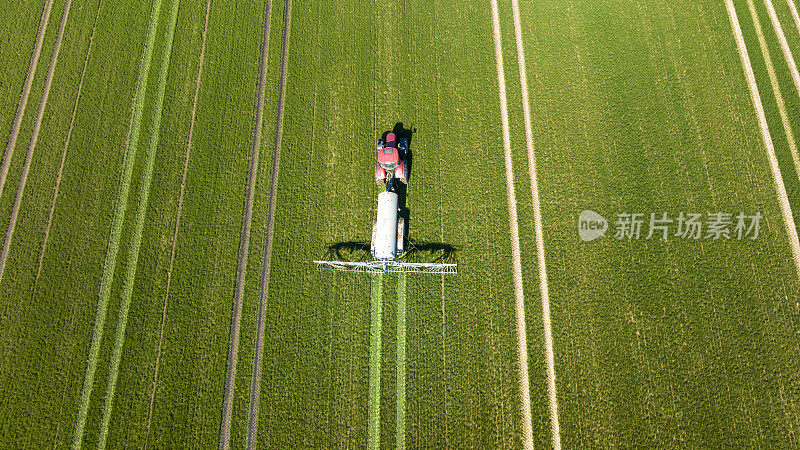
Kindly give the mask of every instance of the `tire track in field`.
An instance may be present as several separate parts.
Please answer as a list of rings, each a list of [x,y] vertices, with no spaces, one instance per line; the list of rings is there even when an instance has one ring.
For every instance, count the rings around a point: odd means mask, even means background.
[[[39,105],[25,160],[23,164],[21,176],[19,180],[14,202],[6,232],[4,241],[0,255],[0,282],[2,282],[3,274],[15,228],[17,219],[29,172],[40,129],[47,103],[63,36],[71,5],[71,0],[66,0],[58,30],[54,46],[44,84],[43,93]]]
[[[269,283],[272,244],[278,182],[278,173],[285,96],[291,16],[291,0],[285,1],[284,15],[281,70],[277,106],[277,112],[272,162],[272,169],[264,253],[260,284],[259,307],[255,352],[251,385],[248,425],[247,448],[253,450],[256,446],[256,438],[258,419],[261,370],[263,354],[263,344],[265,331],[266,305]],[[269,37],[265,33],[265,43]],[[267,69],[262,63],[262,70]]]
[[[128,198],[135,157],[137,151],[149,71],[157,26],[160,14],[161,0],[155,0],[147,33],[147,39],[141,59],[134,98],[130,125],[123,162],[122,172],[114,210],[107,252],[105,258],[98,299],[97,309],[92,334],[86,370],[79,400],[72,446],[73,450],[81,448],[99,354],[107,312],[107,308],[114,276],[121,235]]]
[[[796,172],[800,178],[800,158],[793,131],[789,119],[784,99],[781,93],[779,84],[769,52],[765,38],[763,34],[760,21],[757,14],[753,0],[747,0],[749,11],[753,21],[755,30],[758,38],[760,49],[766,65],[773,93],[775,97],[784,130],[795,167]]]
[[[248,173],[248,181],[242,225],[235,291],[234,296],[229,347],[220,430],[219,449],[228,449],[230,444],[230,429],[238,352],[239,335],[249,243],[251,222],[260,147],[266,78],[266,68],[268,52],[269,21],[271,10],[271,0],[265,0],[265,19],[263,30],[259,78],[259,85],[256,102],[251,157]]]
[[[0,168],[0,197],[1,197],[13,154],[16,142],[32,85],[34,76],[38,62],[46,28],[49,21],[49,17],[53,2],[53,0],[47,0],[44,7],[34,48],[26,75],[24,86],[16,112],[14,121],[9,139],[6,147],[2,164]]]
[[[132,298],[141,245],[143,230],[147,212],[156,154],[159,147],[162,112],[172,49],[174,41],[174,34],[180,2],[180,0],[173,0],[165,37],[163,58],[159,75],[151,129],[151,138],[139,194],[139,202],[135,219],[135,226],[130,246],[126,272],[123,282],[121,299],[115,336],[109,368],[105,399],[102,414],[98,448],[102,449],[106,446],[110,422],[124,343],[129,310]]]
[[[790,204],[776,156],[768,125],[748,53],[745,44],[741,29],[732,0],[725,0],[728,14],[732,27],[739,54],[750,92],[751,98],[757,117],[761,133],[766,149],[777,193],[779,205],[781,210],[798,276],[800,276],[800,243]]]
[[[68,131],[66,136],[56,177],[53,195],[50,205],[47,224],[45,228],[42,246],[38,258],[36,275],[34,281],[34,291],[41,273],[44,255],[46,250],[53,219],[55,204],[57,200],[61,180],[66,157],[70,142],[79,102],[81,96],[83,83],[92,47],[96,29],[97,21],[102,3],[102,0],[100,0],[96,11],[92,30],[89,38],[89,42],[79,82],[76,96],[71,115]]]
[[[519,366],[521,410],[523,418],[523,449],[533,449],[532,428],[529,386],[527,345],[524,304],[524,299],[517,213],[517,205],[515,193],[508,118],[505,78],[497,0],[491,0],[494,44],[501,116],[501,121],[507,188],[507,196],[512,254],[513,279],[516,302],[516,323]]]
[[[764,0],[770,19],[779,41],[784,58],[789,68],[792,79],[799,96],[800,94],[800,75],[782,28],[771,0]]]
[[[534,218],[535,241],[539,273],[545,348],[552,445],[554,449],[561,449],[554,356],[550,310],[549,289],[547,277],[539,193],[532,129],[526,67],[518,0],[512,0],[512,8],[522,99],[527,151]],[[521,332],[525,332],[524,321]],[[520,324],[518,320],[518,333]]]
[[[793,0],[786,0],[791,12],[792,17],[795,24],[799,34],[800,32],[800,17],[797,10],[795,5],[794,4]]]
[[[171,246],[170,262],[168,267],[166,285],[156,355],[156,359],[151,392],[149,397],[148,416],[146,431],[148,438],[151,426],[154,399],[157,382],[166,316],[167,307],[176,252],[177,237],[179,229],[189,161],[192,146],[197,102],[199,97],[209,17],[210,13],[211,0],[207,0],[205,17],[201,40],[201,44],[195,90],[190,117],[190,121],[179,194],[175,224]]]
[[[369,385],[369,404],[368,449],[373,450],[380,450],[380,403],[381,391],[380,387],[381,373],[382,324],[383,272],[372,275],[371,307],[370,352]]]

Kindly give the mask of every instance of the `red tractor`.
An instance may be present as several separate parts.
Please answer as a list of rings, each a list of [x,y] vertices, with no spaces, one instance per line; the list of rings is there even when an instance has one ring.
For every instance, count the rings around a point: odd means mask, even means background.
[[[378,139],[376,149],[378,154],[375,175],[376,183],[380,185],[388,183],[393,179],[398,179],[401,183],[407,184],[408,170],[406,162],[406,156],[408,152],[408,142],[406,138],[397,139],[394,132],[387,133],[386,139]]]

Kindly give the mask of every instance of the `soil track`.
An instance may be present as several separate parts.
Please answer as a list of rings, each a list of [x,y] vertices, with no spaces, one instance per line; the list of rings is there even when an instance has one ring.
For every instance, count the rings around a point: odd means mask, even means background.
[[[251,381],[250,404],[248,419],[248,427],[247,448],[252,449],[256,447],[256,436],[258,420],[260,383],[265,326],[266,303],[269,281],[272,243],[276,202],[280,148],[288,58],[291,12],[291,0],[286,0],[284,14],[281,73],[278,98],[274,145],[273,149],[271,181],[264,254],[260,285],[259,308],[256,342],[253,370]]]
[[[800,32],[800,15],[798,15],[798,12],[795,5],[794,4],[793,0],[786,0],[791,12],[792,17],[795,24],[799,34]]]
[[[771,0],[764,0],[765,5],[776,35],[777,35],[784,58],[788,66],[793,82],[798,94],[800,94],[800,74],[797,67],[781,25]]]
[[[520,386],[520,394],[523,430],[522,443],[525,450],[533,448],[532,437],[527,345],[524,305],[524,298],[517,212],[517,204],[514,185],[513,168],[510,139],[505,79],[497,1],[491,0],[493,28],[493,34],[499,95],[507,190],[507,197],[512,255],[513,279],[516,304],[516,324],[518,351]]]
[[[177,233],[179,229],[189,161],[193,139],[193,132],[196,114],[196,108],[199,95],[206,40],[210,10],[211,0],[207,0],[205,19],[202,34],[195,91],[192,105],[189,129],[182,173],[174,231],[171,246],[170,262],[168,267],[166,285],[156,355],[156,359],[152,387],[149,400],[147,427],[146,427],[148,437],[152,421],[152,413],[162,347],[166,313],[170,290],[171,280],[176,252]]]
[[[541,297],[547,374],[552,446],[555,450],[561,448],[557,401],[556,380],[550,310],[549,289],[547,277],[539,193],[534,149],[526,67],[518,0],[512,0],[512,7],[522,99],[523,110],[531,192],[534,217],[535,241],[540,283],[540,293]],[[517,305],[518,313],[521,305]],[[518,329],[520,324],[518,319]]]
[[[8,140],[0,172],[0,197],[2,197],[3,189],[12,158],[15,145],[28,99],[39,58],[46,28],[48,22],[53,0],[47,0],[43,11],[35,44],[26,76],[25,82],[19,103],[16,112],[11,134]]]
[[[240,242],[239,257],[237,265],[237,275],[232,316],[226,379],[224,391],[223,408],[220,430],[219,449],[228,449],[230,444],[230,429],[238,352],[239,334],[246,270],[252,212],[255,190],[261,134],[266,78],[266,67],[268,54],[269,36],[269,22],[271,10],[271,0],[266,0],[261,53],[259,79],[251,154],[251,159],[248,172],[248,182]]]
[[[800,244],[794,219],[778,162],[776,156],[763,107],[750,60],[745,44],[740,25],[732,0],[725,0],[728,14],[730,20],[741,61],[748,85],[751,97],[766,150],[776,189],[779,204],[783,217],[791,250],[797,271],[800,277]]]
[[[44,85],[43,92],[39,105],[35,122],[23,167],[21,177],[19,181],[2,249],[0,252],[0,282],[2,282],[3,274],[15,228],[18,215],[34,151],[47,103],[60,48],[71,4],[71,0],[66,0],[56,38]]]
[[[769,51],[764,34],[763,34],[760,21],[757,14],[753,0],[747,0],[748,6],[750,13],[758,39],[761,52],[765,62],[771,85],[776,101],[789,148],[795,167],[796,172],[800,177],[800,157],[793,132],[788,115],[785,103]]]

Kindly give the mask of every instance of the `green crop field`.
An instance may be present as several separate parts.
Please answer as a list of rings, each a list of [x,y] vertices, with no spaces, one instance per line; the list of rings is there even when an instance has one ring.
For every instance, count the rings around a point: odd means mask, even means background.
[[[795,0],[555,1],[482,0],[341,2],[288,0],[258,2],[13,0],[3,9],[0,35],[0,133],[5,138],[0,168],[0,447],[323,448],[800,447],[800,71],[800,17]],[[376,140],[390,130],[409,140],[409,182],[397,190],[407,232],[402,263],[458,263],[457,274],[363,273],[320,270],[314,260],[367,261],[379,192],[388,188],[375,184]]]

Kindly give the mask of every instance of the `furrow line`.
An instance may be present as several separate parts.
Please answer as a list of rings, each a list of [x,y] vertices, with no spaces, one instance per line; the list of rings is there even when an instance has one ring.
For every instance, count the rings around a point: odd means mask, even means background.
[[[211,0],[207,0],[204,26],[202,34],[195,90],[190,117],[189,129],[180,186],[176,216],[176,220],[171,245],[170,260],[168,268],[164,299],[156,355],[156,359],[152,387],[149,399],[148,416],[146,431],[148,437],[151,428],[154,399],[157,383],[167,309],[176,250],[177,237],[179,229],[189,161],[192,145],[197,103],[200,90],[206,40],[210,10]]]
[[[543,323],[544,329],[544,338],[547,373],[549,407],[550,411],[552,444],[554,449],[561,449],[554,356],[550,310],[549,290],[547,277],[541,214],[540,201],[533,140],[526,67],[518,0],[512,0],[512,8],[520,79],[528,161],[529,165],[530,187],[532,195],[532,204],[534,216],[535,241],[539,273]]]
[[[71,0],[66,0],[58,30],[54,46],[44,84],[43,93],[39,105],[34,125],[25,160],[23,164],[21,176],[19,180],[15,197],[0,256],[0,282],[2,281],[4,270],[15,228],[17,219],[29,172],[41,125],[46,107],[58,57],[66,23],[69,15]]]
[[[79,400],[72,445],[73,449],[81,448],[89,405],[99,354],[107,312],[107,308],[114,276],[125,212],[126,211],[133,168],[138,145],[148,77],[157,26],[160,14],[161,0],[155,0],[147,33],[147,39],[140,64],[133,104],[132,113],[121,177],[115,204],[108,245],[98,297],[98,302],[84,380]]]
[[[748,53],[745,44],[741,29],[732,0],[725,0],[726,5],[734,36],[747,82],[763,140],[766,148],[771,170],[777,193],[779,205],[781,210],[798,276],[800,276],[800,244],[792,212],[769,130],[768,125]]]
[[[40,54],[45,32],[52,6],[54,0],[47,0],[45,4],[40,22],[37,36],[29,65],[20,99],[15,115],[15,117],[10,136],[6,147],[2,164],[0,168],[0,197],[1,197],[13,154],[27,102],[30,93]]]
[[[37,268],[32,294],[34,293],[42,268],[44,255],[46,250],[53,219],[55,205],[57,200],[66,157],[69,146],[81,95],[85,75],[93,44],[94,35],[96,31],[97,21],[103,0],[99,0],[92,28],[89,38],[89,42],[78,86],[76,97],[71,114],[70,122],[62,151],[58,170],[57,171],[53,195],[50,204],[47,223],[45,228],[43,240],[38,259]]]
[[[517,205],[514,186],[513,167],[510,139],[505,80],[500,28],[498,13],[497,0],[491,0],[494,45],[497,71],[503,145],[506,176],[509,222],[512,253],[513,281],[514,285],[517,339],[519,370],[520,395],[523,425],[522,445],[526,449],[533,449],[532,434],[532,427],[529,384],[527,344],[524,304],[524,298],[517,212]]]
[[[253,450],[256,446],[256,438],[258,421],[261,368],[262,364],[266,314],[266,302],[268,294],[271,262],[271,255],[278,183],[280,153],[288,59],[291,13],[291,0],[286,0],[284,10],[282,57],[277,107],[277,112],[272,161],[271,179],[265,243],[260,284],[259,305],[256,339],[256,344],[251,382],[250,400],[248,418],[247,448]],[[262,70],[266,70],[266,66],[262,64]],[[269,38],[265,35],[265,42]]]
[[[254,198],[260,146],[266,78],[266,67],[268,51],[269,22],[271,7],[271,0],[265,0],[265,19],[263,30],[259,79],[259,85],[255,109],[254,127],[245,204],[240,241],[239,257],[237,264],[237,274],[233,306],[229,347],[220,431],[219,448],[225,450],[229,448],[230,442],[230,429],[233,404],[233,395],[238,355],[239,332],[244,291],[252,212]]]

